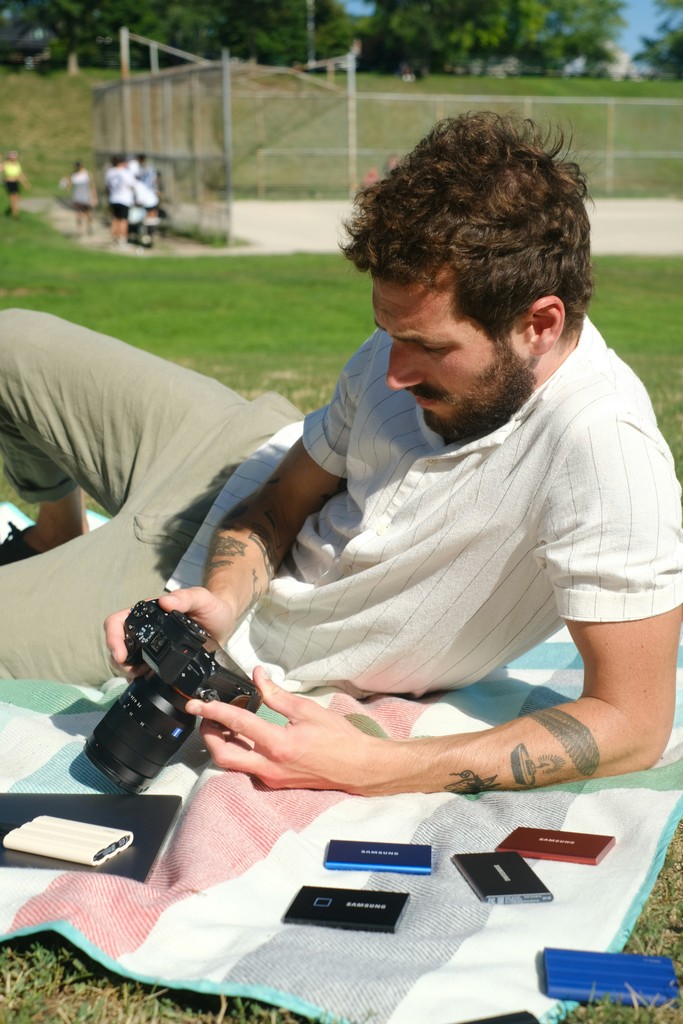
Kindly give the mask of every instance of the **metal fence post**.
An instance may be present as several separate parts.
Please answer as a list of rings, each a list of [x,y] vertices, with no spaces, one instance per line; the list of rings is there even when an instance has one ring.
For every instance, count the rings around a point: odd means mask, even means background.
[[[348,180],[350,197],[354,196],[358,187],[357,152],[357,101],[356,78],[356,54],[350,51],[346,56],[347,86],[347,111],[348,133]]]
[[[615,126],[616,114],[615,103],[613,99],[606,100],[606,143],[605,166],[605,187],[607,195],[612,195],[614,191],[615,177]]]
[[[232,239],[232,206],[233,202],[232,167],[232,108],[230,51],[224,48],[221,52],[222,80],[223,147],[223,154],[225,174],[226,233],[226,243],[230,246]]]

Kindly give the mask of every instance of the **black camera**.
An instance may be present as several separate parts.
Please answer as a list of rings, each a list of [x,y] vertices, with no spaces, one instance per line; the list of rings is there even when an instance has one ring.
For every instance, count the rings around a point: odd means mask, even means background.
[[[219,663],[220,652],[212,653],[206,649],[207,633],[197,622],[175,610],[167,614],[155,601],[140,601],[131,610],[124,623],[125,644],[129,653],[125,663],[143,669],[95,728],[85,744],[85,753],[93,764],[125,791],[142,793],[183,744],[195,727],[196,718],[183,710],[188,699],[197,698],[205,701],[218,700],[257,711],[262,700],[255,686]]]

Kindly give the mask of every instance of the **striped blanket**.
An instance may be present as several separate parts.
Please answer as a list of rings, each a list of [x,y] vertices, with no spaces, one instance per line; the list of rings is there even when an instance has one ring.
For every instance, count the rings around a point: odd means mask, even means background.
[[[360,798],[334,792],[270,791],[248,777],[213,769],[196,732],[148,791],[181,795],[183,809],[146,884],[97,870],[81,871],[4,867],[0,873],[0,939],[53,929],[103,965],[121,975],[174,988],[252,997],[327,1022],[354,1024],[451,1024],[526,1008],[547,1024],[563,1019],[569,1005],[545,996],[539,955],[545,947],[620,951],[651,889],[683,809],[683,662],[680,658],[677,723],[665,756],[655,768],[626,776],[515,793],[491,791],[474,796],[446,794]],[[0,791],[11,793],[112,793],[114,789],[83,756],[83,742],[125,685],[113,679],[100,691],[39,681],[0,681]],[[399,738],[477,730],[580,694],[581,662],[567,632],[562,631],[491,679],[455,693],[416,700],[381,696],[360,703],[343,695],[314,697],[373,734]],[[616,835],[616,845],[597,867],[549,861],[533,861],[533,867],[555,897],[552,903],[496,907],[479,902],[449,859],[454,852],[491,851],[517,825]],[[301,885],[334,886],[357,890],[396,890],[411,893],[408,908],[395,935],[282,924],[282,916]],[[324,849],[331,838],[432,844],[432,875],[403,875],[360,871],[334,872],[323,867]]]
[[[443,794],[363,798],[313,791],[272,792],[247,777],[210,768],[197,731],[149,790],[183,796],[183,810],[146,884],[102,873],[5,867],[0,875],[0,937],[53,929],[118,974],[177,988],[254,997],[324,1021],[450,1024],[525,1008],[547,1022],[561,1019],[568,1007],[545,996],[537,962],[544,946],[614,951],[621,949],[653,884],[683,808],[683,695],[675,732],[662,763],[647,772],[530,792],[488,792],[475,796]],[[64,793],[114,792],[82,756],[83,741],[124,685],[114,679],[100,691],[41,682],[0,681],[0,775],[2,792]],[[471,730],[578,695],[580,671],[576,650],[562,632],[495,679],[437,699],[411,700],[384,696],[361,703],[343,695],[323,699],[361,728],[394,738]],[[517,825],[614,834],[618,843],[597,867],[545,861],[532,864],[554,896],[553,903],[494,907],[478,902],[449,859],[453,852],[490,851]],[[303,884],[410,892],[408,909],[395,935],[281,924],[281,917]],[[323,867],[324,850],[329,838],[432,844],[435,864],[431,876],[331,871]]]

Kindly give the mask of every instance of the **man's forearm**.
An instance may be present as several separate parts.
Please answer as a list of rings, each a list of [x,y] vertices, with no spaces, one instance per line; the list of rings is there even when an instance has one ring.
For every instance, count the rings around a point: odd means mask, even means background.
[[[474,767],[455,767],[443,787],[446,791],[471,793],[492,789],[531,788],[563,781],[589,778],[597,774],[600,764],[600,751],[592,730],[576,716],[574,707],[569,706],[567,710],[561,707],[542,709],[508,724],[495,738],[497,753],[488,772],[485,757],[478,766],[476,752],[472,750]],[[487,739],[492,741],[498,730],[493,730]]]
[[[229,512],[218,526],[211,541],[204,573],[204,583],[207,589],[227,600],[233,607],[238,618],[264,593],[294,541],[307,516],[318,511],[331,496],[344,486],[344,481],[328,473],[316,464],[307,453],[301,441],[297,441],[265,483],[240,505]]]
[[[217,527],[212,537],[204,572],[204,585],[214,593],[222,595],[230,594],[234,600],[236,616],[242,615],[266,590],[287,550],[288,544],[282,537],[282,531],[278,526],[274,507],[269,507],[260,493],[256,496],[228,513]]]
[[[367,773],[366,795],[407,791],[473,793],[495,790],[525,789],[622,773],[647,768],[655,762],[659,752],[647,742],[646,722],[627,722],[619,710],[595,698],[581,698],[575,702],[536,711],[513,721],[478,732],[448,736],[415,739],[382,748],[379,740],[375,748],[375,772]]]

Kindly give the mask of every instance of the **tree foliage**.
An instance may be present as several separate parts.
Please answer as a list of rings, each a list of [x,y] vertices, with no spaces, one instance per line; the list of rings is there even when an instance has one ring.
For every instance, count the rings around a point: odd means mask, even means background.
[[[73,70],[79,58],[96,63],[103,38],[115,49],[119,28],[126,25],[132,32],[205,57],[217,58],[225,46],[236,58],[281,65],[306,62],[309,52],[308,13],[314,8],[316,57],[322,58],[344,54],[350,49],[354,36],[362,38],[364,66],[394,72],[403,62],[428,72],[471,66],[473,61],[507,61],[544,70],[560,68],[579,57],[588,71],[610,62],[622,23],[625,0],[381,0],[373,0],[371,15],[353,19],[342,0],[146,0],[46,0],[0,0],[0,14],[51,30],[57,42],[56,51],[68,52]],[[659,68],[674,64],[683,69],[683,0],[655,0],[662,19],[659,38],[645,41],[643,56]]]
[[[75,70],[77,55],[90,58],[97,53],[98,40],[105,38],[117,39],[120,27],[125,26],[132,32],[201,56],[217,57],[225,46],[233,56],[263,63],[288,65],[306,61],[308,52],[307,9],[305,0],[200,0],[149,0],[144,4],[132,0],[16,0],[0,5],[0,12],[30,24],[39,24],[53,33],[59,46],[72,55],[70,65]],[[341,0],[315,0],[315,25],[316,47],[321,56],[335,56],[348,52],[353,36],[352,21]]]
[[[479,58],[516,58],[519,62],[545,68],[558,67],[581,55],[590,66],[611,59],[611,46],[624,22],[621,15],[623,0],[511,0],[422,0],[375,0],[375,12],[369,23],[375,55],[385,70],[393,70],[403,62],[437,71]]]
[[[646,61],[656,69],[674,74],[679,78],[683,77],[683,0],[656,0],[655,6],[662,19],[658,27],[660,35],[655,39],[645,39],[643,48],[637,57]]]

